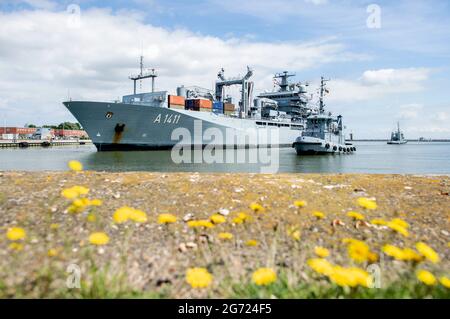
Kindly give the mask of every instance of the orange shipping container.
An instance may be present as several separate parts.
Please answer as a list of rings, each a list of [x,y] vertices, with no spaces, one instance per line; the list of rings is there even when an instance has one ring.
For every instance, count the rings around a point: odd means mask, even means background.
[[[185,98],[180,96],[169,95],[169,105],[180,105],[184,106],[185,104]]]
[[[209,100],[200,99],[199,102],[199,106],[200,108],[204,108],[211,109],[212,107],[212,102],[213,101]]]

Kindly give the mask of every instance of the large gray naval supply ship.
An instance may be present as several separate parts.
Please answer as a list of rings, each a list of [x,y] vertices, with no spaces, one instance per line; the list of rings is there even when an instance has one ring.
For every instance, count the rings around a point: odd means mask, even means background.
[[[226,78],[223,69],[219,72],[214,91],[194,86],[177,88],[177,95],[171,95],[166,91],[155,91],[155,78],[158,76],[154,69],[144,70],[142,56],[140,74],[129,77],[134,83],[134,91],[132,95],[123,96],[122,101],[108,102],[80,101],[67,101],[63,103],[79,122],[86,131],[99,151],[124,150],[144,150],[169,149],[176,145],[204,146],[209,145],[229,147],[259,147],[263,146],[290,147],[304,129],[306,117],[313,112],[313,108],[309,108],[305,85],[300,83],[289,83],[288,78],[294,75],[287,72],[276,74],[274,80],[277,87],[273,92],[262,93],[252,100],[253,83],[250,79],[254,72],[248,67],[245,77]],[[225,95],[225,88],[236,84],[241,87],[241,100],[235,107],[231,97]],[[136,83],[145,79],[152,79],[152,91],[145,93],[136,93]],[[256,133],[256,139],[247,137]],[[186,139],[186,133],[190,138]]]

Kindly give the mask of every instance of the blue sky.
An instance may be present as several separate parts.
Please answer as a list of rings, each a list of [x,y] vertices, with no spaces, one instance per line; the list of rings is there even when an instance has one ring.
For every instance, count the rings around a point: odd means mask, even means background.
[[[89,99],[112,99],[129,92],[130,87],[126,77],[135,67],[139,51],[143,48],[147,63],[159,69],[161,88],[172,90],[179,84],[199,84],[211,87],[218,68],[224,65],[231,74],[245,69],[246,64],[254,64],[256,90],[271,89],[270,74],[278,71],[289,70],[297,73],[297,79],[315,84],[322,75],[331,78],[328,106],[333,112],[343,114],[348,127],[359,137],[386,137],[397,120],[401,121],[408,137],[450,137],[450,96],[449,92],[450,40],[450,1],[385,1],[287,0],[246,1],[230,0],[166,1],[158,0],[104,1],[0,0],[0,47],[0,83],[0,108],[6,121],[12,125],[22,125],[29,121],[54,122],[72,118],[60,105],[60,99],[70,94]],[[80,5],[82,25],[76,30],[64,30],[59,19],[69,16],[66,11],[69,4]],[[380,28],[367,28],[368,6],[374,3],[381,9]],[[73,44],[82,54],[67,57],[67,44],[64,39],[73,39]],[[37,107],[42,109],[38,118],[31,116],[29,110]],[[25,22],[33,25],[32,32],[21,27]],[[130,50],[115,50],[121,42]],[[116,36],[107,41],[109,35],[107,30],[113,30]],[[10,54],[15,45],[21,54]],[[31,92],[38,98],[30,102]],[[27,77],[16,75],[27,72]],[[10,92],[16,88],[16,97]],[[36,63],[28,65],[30,58]]]

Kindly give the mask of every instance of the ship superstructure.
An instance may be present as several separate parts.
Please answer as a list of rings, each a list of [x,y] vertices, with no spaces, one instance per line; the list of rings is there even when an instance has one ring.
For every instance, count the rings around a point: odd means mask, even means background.
[[[177,128],[184,129],[192,136],[191,140],[182,142],[191,145],[209,144],[205,137],[211,135],[209,129],[213,129],[228,137],[231,133],[236,137],[231,141],[213,141],[219,146],[258,147],[268,144],[272,146],[289,147],[305,128],[306,117],[314,112],[314,108],[308,106],[308,99],[306,95],[306,86],[299,83],[292,84],[287,80],[294,75],[286,72],[274,76],[279,90],[263,93],[252,99],[254,85],[252,81],[253,71],[249,66],[245,75],[240,77],[225,77],[225,70],[220,70],[215,86],[215,91],[197,86],[179,86],[173,96],[167,91],[155,91],[155,79],[159,76],[154,69],[145,70],[143,66],[143,57],[141,57],[140,74],[129,77],[133,82],[133,94],[124,96],[120,102],[67,101],[64,104],[85,129],[99,151],[116,150],[132,150],[169,149],[181,142],[176,135]],[[237,105],[233,104],[232,98],[226,95],[226,87],[240,85],[241,97]],[[141,86],[144,79],[152,79],[152,92],[137,93],[138,80]],[[248,142],[245,137],[250,129],[257,133],[257,140]],[[277,136],[272,141],[266,141],[270,136]],[[277,129],[277,133],[273,134],[273,129]]]

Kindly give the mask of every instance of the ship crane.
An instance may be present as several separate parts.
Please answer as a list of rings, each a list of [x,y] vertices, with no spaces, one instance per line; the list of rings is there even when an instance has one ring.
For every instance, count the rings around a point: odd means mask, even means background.
[[[158,75],[155,70],[156,69],[150,69],[144,72],[144,66],[143,61],[144,57],[142,55],[140,58],[140,73],[137,75],[132,75],[128,78],[134,81],[134,95],[136,95],[136,81],[141,81],[144,79],[151,78],[152,80],[152,91],[150,92],[154,93],[155,89],[155,78],[159,76]]]
[[[215,87],[215,96],[217,101],[223,102],[224,90],[225,87],[236,85],[241,85],[241,94],[242,94],[239,113],[239,117],[243,118],[247,117],[250,109],[250,104],[254,83],[249,81],[253,74],[253,70],[247,65],[247,72],[245,76],[241,78],[240,77],[227,79],[225,76],[225,70],[222,68],[218,74],[218,80]]]

